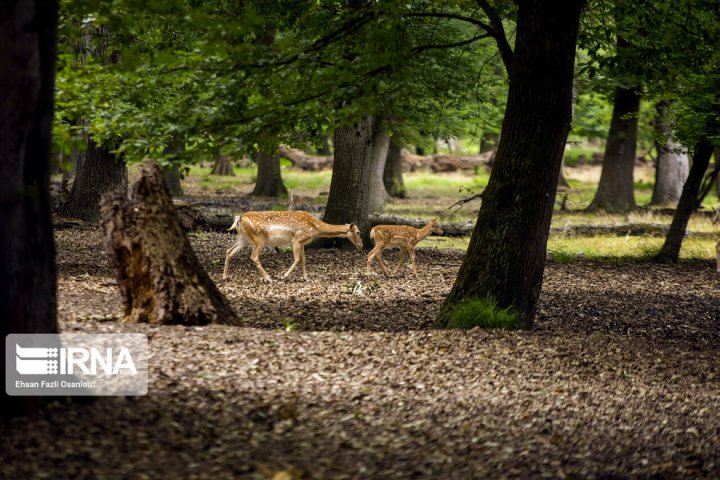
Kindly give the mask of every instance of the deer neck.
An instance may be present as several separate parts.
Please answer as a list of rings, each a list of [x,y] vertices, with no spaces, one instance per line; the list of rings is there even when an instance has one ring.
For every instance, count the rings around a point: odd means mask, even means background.
[[[432,224],[429,223],[417,231],[416,237],[418,242],[423,240],[424,239],[431,233],[432,229]]]
[[[336,237],[345,237],[350,227],[350,224],[342,225],[334,225],[323,222],[322,221],[318,227],[319,237],[327,237],[331,238]]]

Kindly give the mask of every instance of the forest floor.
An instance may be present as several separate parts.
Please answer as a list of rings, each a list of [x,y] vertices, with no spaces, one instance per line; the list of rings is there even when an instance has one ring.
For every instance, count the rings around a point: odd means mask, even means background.
[[[710,261],[685,262],[671,267],[639,262],[578,262],[547,265],[535,329],[528,331],[437,331],[429,328],[464,256],[461,251],[418,249],[418,277],[405,273],[392,278],[364,275],[365,256],[357,251],[307,250],[308,283],[298,275],[266,285],[244,252],[232,262],[230,281],[220,281],[225,250],[233,240],[230,234],[197,233],[190,236],[199,258],[245,322],[242,327],[213,326],[203,327],[133,325],[121,323],[122,307],[113,273],[103,249],[99,230],[66,230],[56,232],[61,329],[81,333],[142,332],[150,337],[150,393],[144,397],[104,397],[89,404],[56,402],[41,417],[0,426],[0,478],[210,478],[214,479],[473,478],[720,478],[720,308],[717,273]],[[291,252],[266,252],[261,261],[275,279],[291,264]]]

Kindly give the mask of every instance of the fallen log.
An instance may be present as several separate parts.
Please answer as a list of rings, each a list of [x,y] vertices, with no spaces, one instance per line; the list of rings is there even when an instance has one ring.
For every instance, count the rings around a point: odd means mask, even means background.
[[[401,152],[401,157],[405,170],[409,171],[424,170],[430,170],[434,172],[452,172],[460,170],[475,170],[480,167],[489,166],[494,158],[494,151],[485,152],[479,155],[466,155],[436,154],[428,156],[414,155],[404,148]]]
[[[281,156],[287,159],[297,168],[308,171],[319,171],[327,168],[331,168],[333,163],[333,156],[322,156],[310,155],[298,149],[293,149],[283,146],[279,146],[279,152]]]

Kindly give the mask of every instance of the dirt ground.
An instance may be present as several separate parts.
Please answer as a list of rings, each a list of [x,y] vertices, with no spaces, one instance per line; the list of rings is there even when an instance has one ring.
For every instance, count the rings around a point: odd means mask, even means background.
[[[150,337],[150,394],[145,397],[107,397],[89,403],[56,403],[41,418],[0,426],[0,478],[244,478],[259,479],[430,478],[434,479],[501,478],[720,478],[720,306],[717,274],[710,262],[675,265],[573,263],[548,265],[535,329],[529,332],[437,331],[429,328],[444,296],[448,293],[462,259],[462,252],[421,249],[417,256],[419,276],[404,274],[394,278],[364,275],[365,255],[355,251],[307,250],[309,282],[297,275],[266,285],[245,252],[233,259],[230,281],[220,281],[225,250],[233,240],[229,234],[200,233],[190,236],[198,256],[247,325],[240,327],[197,327],[129,325],[118,322],[123,307],[97,231],[57,231],[61,328],[79,332],[144,332]],[[291,263],[292,253],[265,252],[261,261],[276,280]]]

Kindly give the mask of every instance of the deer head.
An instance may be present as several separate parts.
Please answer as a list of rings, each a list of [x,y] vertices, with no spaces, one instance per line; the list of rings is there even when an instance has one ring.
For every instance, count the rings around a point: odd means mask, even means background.
[[[347,238],[354,244],[359,251],[363,249],[363,243],[360,234],[359,228],[354,224],[350,224],[346,233],[345,236]]]
[[[429,222],[431,226],[431,233],[437,234],[438,235],[442,235],[443,231],[438,222],[437,219],[433,219]]]

